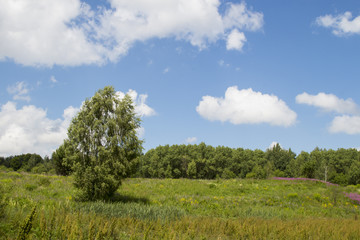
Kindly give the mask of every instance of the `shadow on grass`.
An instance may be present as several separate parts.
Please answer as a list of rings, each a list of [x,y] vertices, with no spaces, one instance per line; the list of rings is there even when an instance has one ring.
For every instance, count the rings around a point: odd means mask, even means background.
[[[123,203],[135,203],[150,204],[150,200],[148,198],[142,197],[136,197],[128,195],[123,195],[119,193],[116,192],[111,198],[107,200],[107,202],[116,203],[120,202]]]

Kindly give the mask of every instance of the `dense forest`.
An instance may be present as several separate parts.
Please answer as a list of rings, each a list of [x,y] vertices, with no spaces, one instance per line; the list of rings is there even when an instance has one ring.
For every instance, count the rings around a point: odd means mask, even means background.
[[[130,167],[129,176],[135,177],[156,178],[179,178],[202,179],[229,178],[248,178],[263,179],[273,177],[303,177],[319,179],[342,185],[353,185],[360,184],[360,152],[355,149],[347,149],[329,150],[316,148],[310,153],[304,151],[297,155],[290,149],[282,149],[279,143],[270,149],[263,151],[258,149],[254,150],[239,148],[231,148],[222,146],[214,147],[201,143],[197,145],[170,145],[161,146],[150,150],[132,162]],[[16,171],[23,171],[37,173],[55,173],[61,175],[67,175],[71,174],[71,168],[68,162],[64,161],[63,149],[59,148],[50,158],[46,157],[44,159],[40,156],[36,154],[25,154],[17,156],[7,157],[0,157],[0,164]]]

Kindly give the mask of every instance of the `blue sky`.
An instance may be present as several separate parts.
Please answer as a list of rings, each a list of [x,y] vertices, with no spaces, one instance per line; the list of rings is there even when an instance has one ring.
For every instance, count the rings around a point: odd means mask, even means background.
[[[136,105],[137,112],[142,119],[142,128],[138,133],[145,141],[144,145],[145,151],[160,145],[171,144],[197,144],[201,142],[215,146],[219,145],[266,150],[274,141],[298,153],[316,148],[360,148],[360,60],[360,3],[354,0],[341,1],[337,0],[270,1],[258,0],[236,1],[202,0],[152,0],[107,0],[96,1],[62,0],[45,1],[39,0],[0,0],[0,116],[0,157],[30,152],[48,156],[61,144],[66,135],[67,127],[85,99],[91,97],[99,89],[111,84],[118,92],[131,94]]]

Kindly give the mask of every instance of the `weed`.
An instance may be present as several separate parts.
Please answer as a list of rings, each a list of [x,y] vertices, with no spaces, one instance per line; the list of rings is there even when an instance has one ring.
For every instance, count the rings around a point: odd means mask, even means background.
[[[32,228],[34,219],[36,215],[36,206],[34,206],[30,214],[29,214],[20,228],[20,230],[17,239],[20,240],[25,240],[30,232],[31,228]]]

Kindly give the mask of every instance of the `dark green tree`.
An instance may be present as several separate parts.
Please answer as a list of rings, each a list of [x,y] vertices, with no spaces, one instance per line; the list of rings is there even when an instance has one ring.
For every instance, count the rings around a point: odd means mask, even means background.
[[[52,154],[52,162],[53,162],[56,174],[66,176],[72,173],[72,162],[69,161],[69,158],[66,158],[66,151],[68,151],[68,155],[70,155],[71,156],[73,151],[70,151],[70,145],[68,140],[65,140],[63,144]]]
[[[142,149],[142,141],[137,138],[136,129],[140,127],[140,119],[135,115],[134,106],[130,96],[126,95],[122,100],[119,99],[113,87],[106,87],[97,92],[91,99],[87,99],[83,104],[78,114],[72,121],[68,130],[69,143],[71,151],[66,151],[66,156],[73,165],[75,186],[81,191],[82,198],[86,200],[106,199],[112,196],[121,184],[121,180],[129,174],[128,170],[132,161],[141,155]]]

